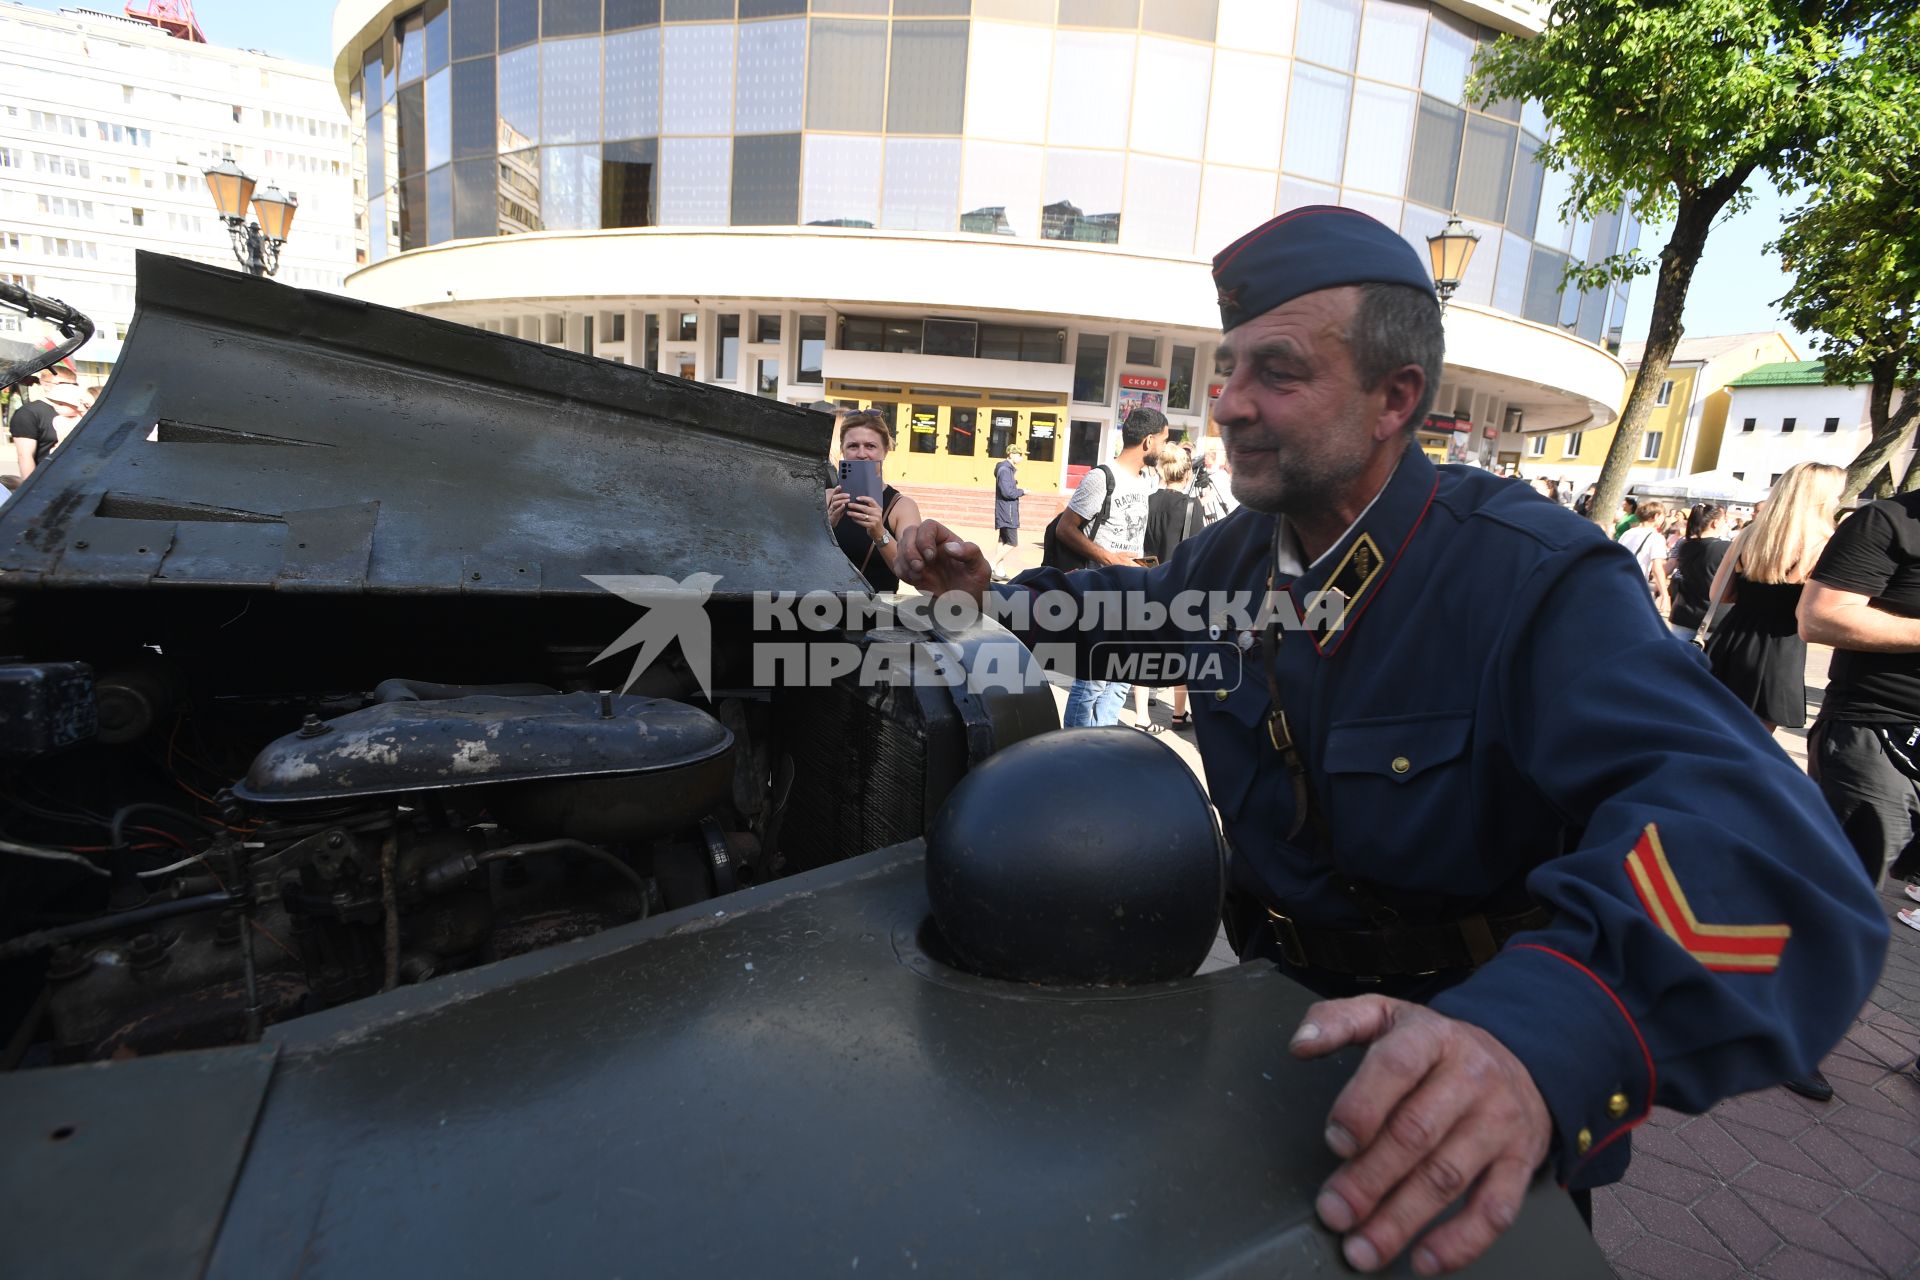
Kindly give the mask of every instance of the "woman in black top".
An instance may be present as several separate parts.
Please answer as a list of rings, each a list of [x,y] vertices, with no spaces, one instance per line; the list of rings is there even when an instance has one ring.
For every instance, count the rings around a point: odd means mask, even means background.
[[[915,501],[886,484],[881,503],[865,496],[854,500],[839,485],[828,490],[826,506],[828,521],[839,546],[875,591],[897,591],[900,585],[896,567],[899,545],[895,536],[900,529],[921,520]],[[840,457],[849,460],[872,460],[884,479],[884,461],[893,444],[892,428],[880,413],[869,410],[848,414],[840,424]]]
[[[1710,587],[1731,544],[1727,534],[1730,520],[1725,507],[1703,503],[1695,506],[1689,518],[1685,538],[1675,551],[1675,568],[1670,577],[1671,604],[1669,626],[1675,636],[1684,640],[1694,640],[1708,613]]]

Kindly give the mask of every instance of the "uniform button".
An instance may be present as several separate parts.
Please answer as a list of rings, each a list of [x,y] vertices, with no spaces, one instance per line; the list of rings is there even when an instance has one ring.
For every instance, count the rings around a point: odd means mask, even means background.
[[[1215,697],[1217,702],[1223,702],[1227,700],[1228,696],[1228,691],[1224,688],[1220,688],[1215,691]]]
[[[1391,762],[1390,767],[1395,774],[1405,774],[1410,770],[1411,764],[1410,760],[1404,756],[1397,756]]]
[[[1217,625],[1210,625],[1208,629],[1209,641],[1217,641],[1221,638],[1222,632],[1221,628]]]
[[[1576,1147],[1578,1154],[1585,1156],[1590,1150],[1593,1143],[1592,1135],[1590,1129],[1582,1128],[1576,1138]]]
[[[1610,1098],[1607,1105],[1608,1116],[1616,1120],[1624,1118],[1630,1107],[1630,1100],[1624,1092],[1616,1092]]]

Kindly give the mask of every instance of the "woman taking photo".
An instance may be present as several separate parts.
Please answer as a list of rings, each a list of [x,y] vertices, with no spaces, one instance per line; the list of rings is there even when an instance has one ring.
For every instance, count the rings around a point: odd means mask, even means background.
[[[1775,485],[1751,525],[1736,538],[1714,578],[1708,605],[1729,604],[1720,620],[1710,623],[1706,649],[1715,677],[1755,712],[1770,733],[1776,727],[1803,728],[1806,722],[1805,679],[1806,645],[1799,635],[1795,613],[1803,586],[1834,528],[1837,503],[1847,473],[1838,466],[1802,462],[1791,467]]]
[[[897,591],[900,584],[896,569],[899,546],[896,535],[900,529],[921,520],[915,501],[886,484],[880,502],[866,496],[853,498],[838,484],[826,492],[827,520],[842,550],[875,591]],[[871,461],[884,486],[884,461],[893,444],[892,428],[879,412],[868,410],[849,413],[841,420],[839,456],[844,461]]]

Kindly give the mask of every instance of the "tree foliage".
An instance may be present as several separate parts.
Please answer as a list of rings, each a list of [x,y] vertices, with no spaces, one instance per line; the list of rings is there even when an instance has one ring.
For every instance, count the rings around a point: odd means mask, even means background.
[[[1911,124],[1888,131],[1894,120],[1872,116],[1853,122],[1867,133],[1838,135],[1822,148],[1803,204],[1788,217],[1785,233],[1773,244],[1796,279],[1780,302],[1793,326],[1812,335],[1828,384],[1869,384],[1870,441],[1849,466],[1845,496],[1884,496],[1894,488],[1889,462],[1912,436],[1920,411],[1920,136]],[[1920,44],[1906,39],[1881,50],[1879,92],[1895,102],[1920,98]],[[1920,486],[1920,458],[1915,459],[1900,486],[1903,492]],[[1892,403],[1896,391],[1906,393],[1897,412]]]
[[[1832,0],[1554,0],[1546,28],[1535,38],[1504,37],[1482,54],[1472,91],[1483,98],[1531,98],[1541,102],[1553,132],[1538,155],[1542,163],[1571,176],[1563,216],[1585,218],[1629,206],[1642,223],[1672,220],[1674,232],[1655,263],[1637,253],[1570,265],[1566,283],[1588,287],[1655,271],[1655,297],[1647,344],[1600,479],[1592,514],[1604,523],[1617,508],[1660,384],[1683,331],[1680,321],[1691,279],[1716,218],[1749,202],[1748,181],[1758,172],[1791,189],[1815,166],[1827,139],[1887,129],[1888,106],[1873,68],[1886,35],[1912,14],[1913,0],[1864,6]]]

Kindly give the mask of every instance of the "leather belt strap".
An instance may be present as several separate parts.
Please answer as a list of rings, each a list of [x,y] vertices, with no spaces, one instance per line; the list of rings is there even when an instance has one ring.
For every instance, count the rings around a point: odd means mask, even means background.
[[[1477,967],[1491,959],[1510,936],[1546,925],[1552,914],[1543,906],[1535,905],[1519,913],[1496,916],[1478,914],[1435,924],[1409,924],[1369,930],[1340,930],[1300,927],[1290,917],[1267,907],[1266,921],[1289,965],[1351,976],[1388,977],[1424,974],[1442,970]]]
[[[1275,615],[1261,633],[1259,650],[1270,701],[1266,722],[1267,735],[1270,743],[1279,755],[1287,774],[1293,800],[1293,820],[1285,838],[1292,843],[1310,823],[1323,848],[1327,845],[1324,818],[1315,800],[1307,767],[1295,741],[1286,715],[1277,677],[1278,651],[1283,632]],[[1274,590],[1281,534],[1281,520],[1276,516],[1267,587],[1269,594]]]

